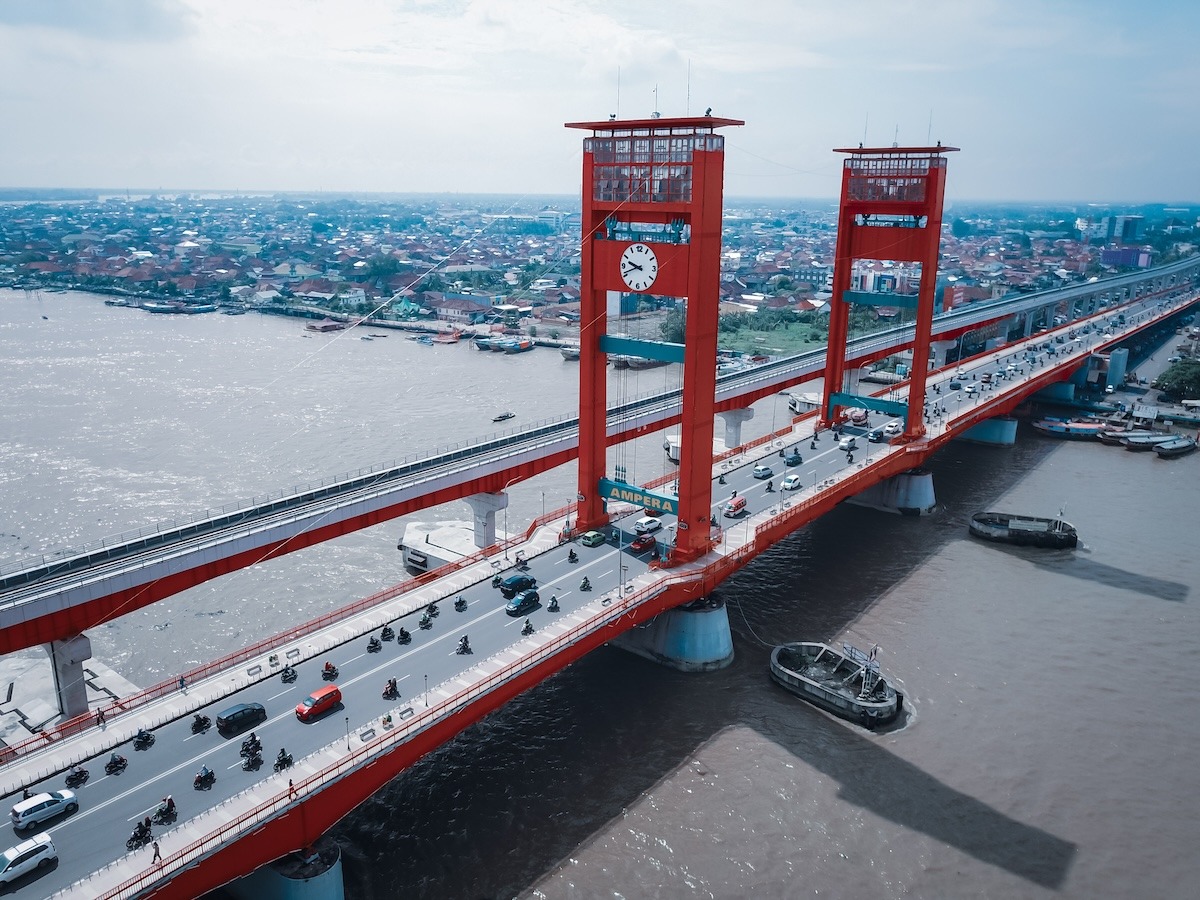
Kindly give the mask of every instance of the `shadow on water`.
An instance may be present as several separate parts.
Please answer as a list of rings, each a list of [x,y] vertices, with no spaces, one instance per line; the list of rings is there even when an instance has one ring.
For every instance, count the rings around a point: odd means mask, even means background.
[[[1115,567],[1088,557],[1086,550],[1066,551],[1041,551],[995,544],[988,545],[996,551],[1010,555],[1047,572],[1127,590],[1146,597],[1174,602],[1186,602],[1191,589],[1187,584]]]

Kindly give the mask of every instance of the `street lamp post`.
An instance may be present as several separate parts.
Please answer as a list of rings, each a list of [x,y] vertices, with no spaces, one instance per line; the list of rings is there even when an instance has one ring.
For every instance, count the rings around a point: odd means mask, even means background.
[[[424,691],[425,707],[428,708],[428,676],[426,673],[424,676]]]
[[[348,715],[345,719],[346,729],[347,751],[350,752],[351,748],[349,732],[349,719]]]

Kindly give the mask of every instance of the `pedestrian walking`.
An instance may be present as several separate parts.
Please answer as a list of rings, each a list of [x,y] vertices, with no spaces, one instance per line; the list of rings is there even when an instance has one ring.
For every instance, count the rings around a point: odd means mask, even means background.
[[[184,691],[186,687],[186,680],[184,675],[180,675],[178,681],[178,685],[180,692]]]
[[[152,845],[153,847],[153,853],[152,864],[156,863],[161,865],[162,861],[161,853],[159,845],[157,841],[154,841]]]
[[[105,725],[105,715],[102,709],[97,709],[96,714],[97,725],[101,726]]]
[[[289,779],[288,789],[289,793],[289,797],[292,799],[296,799],[296,791],[292,779]]]

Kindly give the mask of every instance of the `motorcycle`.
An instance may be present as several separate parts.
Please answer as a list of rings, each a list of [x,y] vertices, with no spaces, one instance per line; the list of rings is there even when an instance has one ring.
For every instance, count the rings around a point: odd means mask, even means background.
[[[526,619],[521,633],[523,635],[528,635],[534,632],[534,628],[531,623],[530,619]]]
[[[579,587],[580,591],[591,591],[591,585],[589,580],[586,576],[581,582]]]
[[[382,693],[382,698],[386,700],[393,700],[397,698],[399,694],[395,679],[389,679]]]
[[[87,769],[81,768],[77,770],[73,770],[67,774],[65,780],[66,786],[72,788],[81,785],[87,781],[90,775]]]
[[[293,757],[289,754],[283,754],[277,757],[273,765],[275,772],[279,772],[293,765]]]
[[[135,828],[131,836],[126,843],[127,850],[133,850],[143,846],[151,840],[152,834],[139,823]]]
[[[437,617],[440,613],[437,603],[434,602],[429,604],[426,610],[427,614],[432,617]]]
[[[296,681],[298,676],[295,668],[288,664],[281,672],[281,680],[285,683],[291,683]]]
[[[261,752],[261,742],[256,739],[247,739],[241,744],[240,755],[244,757]]]
[[[386,625],[381,629],[380,638],[385,641],[389,641],[393,639],[395,635],[394,631],[390,625]]]
[[[408,644],[411,640],[411,634],[405,629],[402,627],[398,631],[397,640],[399,644]]]
[[[245,756],[242,763],[242,768],[246,771],[257,770],[263,763],[261,751],[257,750]]]
[[[152,818],[153,823],[160,825],[167,824],[175,820],[176,816],[176,811],[173,806],[169,807],[166,803],[162,803],[156,810]]]
[[[460,655],[471,654],[471,650],[467,636],[464,635],[461,639],[455,652]]]
[[[214,771],[206,769],[202,769],[194,778],[193,787],[198,790],[211,788],[217,778]]]
[[[209,717],[200,714],[196,714],[193,719],[191,729],[193,734],[201,733],[207,731],[211,725],[211,721]]]
[[[774,488],[773,481],[768,480],[766,487],[766,493],[774,492]]]
[[[456,611],[461,612],[467,610],[468,604],[464,597],[460,596],[455,600],[454,606]]]
[[[419,620],[419,627],[422,629],[430,629],[432,626],[432,619],[427,610]]]
[[[382,647],[381,641],[373,636],[369,639],[367,649],[368,653],[375,653],[380,651]]]
[[[338,677],[338,668],[331,663],[326,663],[323,668],[322,673],[323,680],[332,680]]]
[[[548,602],[548,611],[553,612],[559,611],[559,602],[556,595],[552,595]]]
[[[153,734],[148,732],[140,732],[135,737],[133,741],[133,746],[135,750],[144,750],[149,748],[155,742],[155,738]]]
[[[578,561],[578,556],[574,549],[570,549],[567,557],[569,563],[574,563]]]
[[[117,774],[124,771],[127,766],[127,761],[125,757],[121,756],[114,758],[110,758],[105,765],[105,772],[109,775]]]
[[[495,575],[492,580],[491,583],[492,588],[499,588],[503,580],[501,575]]]

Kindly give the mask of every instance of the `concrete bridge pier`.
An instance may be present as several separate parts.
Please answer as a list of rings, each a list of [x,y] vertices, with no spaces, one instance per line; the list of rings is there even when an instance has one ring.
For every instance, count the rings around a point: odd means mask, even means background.
[[[954,340],[937,340],[930,343],[930,362],[931,368],[940,368],[946,366],[946,357],[949,350],[956,347],[958,342]]]
[[[741,423],[751,420],[755,411],[751,408],[740,408],[717,413],[723,419],[725,426],[725,447],[730,448],[741,446]]]
[[[239,900],[345,900],[340,847],[331,839],[324,837],[313,847],[293,853],[267,865],[225,886],[224,890]]]
[[[83,662],[93,656],[90,641],[86,635],[81,634],[65,640],[56,640],[44,645],[51,660],[54,683],[60,711],[65,717],[69,718],[88,712],[88,707]]]
[[[1017,421],[1009,417],[999,417],[981,422],[973,426],[961,434],[955,439],[973,443],[995,446],[1014,446],[1016,442]]]
[[[617,637],[612,643],[624,650],[683,672],[703,672],[719,670],[733,663],[734,651],[725,603],[717,598],[709,596],[669,610]]]
[[[936,499],[931,472],[915,469],[881,481],[845,502],[908,516],[918,516],[932,513],[936,507]]]
[[[474,524],[474,541],[476,546],[481,548],[490,546],[496,543],[496,512],[504,509],[508,506],[509,498],[505,492],[498,493],[484,493],[472,495],[463,499],[472,507]]]

